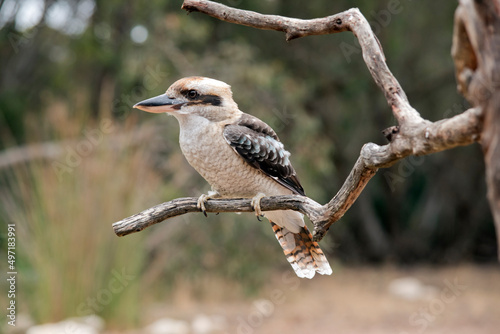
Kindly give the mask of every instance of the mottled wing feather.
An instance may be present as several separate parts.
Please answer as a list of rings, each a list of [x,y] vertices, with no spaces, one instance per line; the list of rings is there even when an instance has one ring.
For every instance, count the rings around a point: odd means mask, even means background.
[[[255,117],[244,113],[238,122],[226,126],[223,133],[224,137],[230,146],[248,163],[255,168],[259,169],[266,174],[271,177],[284,186],[296,193],[301,195],[305,195],[304,191],[294,169],[289,160],[290,153],[284,149],[285,148],[272,128],[262,121]]]
[[[283,227],[281,227],[272,222],[271,223],[272,227],[276,237],[280,244],[288,261],[296,273],[298,277],[305,278],[313,278],[316,272],[323,275],[331,275],[332,271],[327,259],[317,243],[313,241],[312,236],[306,226],[302,227],[300,232],[295,234]]]
[[[278,141],[279,139],[277,135],[273,129],[269,125],[258,118],[249,114],[243,113],[241,117],[236,124],[242,126],[249,128],[258,133],[269,136]]]

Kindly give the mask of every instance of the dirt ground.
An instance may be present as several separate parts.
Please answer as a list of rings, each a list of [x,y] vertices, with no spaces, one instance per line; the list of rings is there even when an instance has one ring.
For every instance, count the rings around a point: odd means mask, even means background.
[[[152,321],[162,317],[186,320],[189,324],[201,316],[213,320],[211,333],[265,334],[286,333],[362,333],[366,334],[391,333],[403,334],[424,333],[430,334],[439,333],[500,333],[500,266],[483,266],[463,265],[458,267],[436,268],[431,267],[404,269],[390,267],[334,268],[334,275],[329,277],[316,277],[312,280],[299,280],[288,272],[276,276],[257,297],[245,300],[221,301],[210,301],[200,302],[186,300],[168,305],[156,305],[155,311],[149,312]],[[213,286],[219,293],[225,289],[228,296],[232,295],[230,286]]]

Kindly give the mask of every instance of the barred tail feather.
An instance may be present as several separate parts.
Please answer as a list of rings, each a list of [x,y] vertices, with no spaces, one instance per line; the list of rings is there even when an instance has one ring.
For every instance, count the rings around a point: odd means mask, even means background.
[[[313,278],[316,272],[323,275],[332,275],[332,270],[324,254],[317,243],[313,241],[311,233],[308,230],[306,226],[300,227],[299,233],[293,233],[285,227],[281,227],[271,221],[270,220],[271,225],[288,261],[291,265],[298,277],[303,278]]]

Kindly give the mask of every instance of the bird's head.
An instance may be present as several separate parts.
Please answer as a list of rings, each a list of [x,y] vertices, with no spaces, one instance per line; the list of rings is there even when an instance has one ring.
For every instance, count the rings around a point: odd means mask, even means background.
[[[175,116],[179,119],[189,117],[194,115],[203,117],[211,121],[217,122],[238,117],[241,113],[233,99],[231,89],[229,85],[221,81],[204,77],[187,77],[174,82],[164,94],[142,101],[134,105],[134,107],[148,112],[157,113],[161,113],[166,112]]]

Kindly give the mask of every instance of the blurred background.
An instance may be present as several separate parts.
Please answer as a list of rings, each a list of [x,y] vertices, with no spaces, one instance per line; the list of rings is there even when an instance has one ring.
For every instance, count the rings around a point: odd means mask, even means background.
[[[241,110],[253,114],[273,126],[289,151],[307,195],[321,203],[327,202],[341,186],[357,158],[364,142],[386,143],[381,131],[395,123],[383,95],[374,83],[362,59],[358,43],[352,33],[309,37],[286,43],[283,33],[259,30],[222,22],[198,13],[186,14],[178,0],[135,2],[91,0],[0,0],[0,190],[1,252],[6,259],[7,224],[15,224],[17,236],[17,297],[19,327],[96,314],[107,332],[155,332],[151,324],[162,318],[183,333],[263,333],[339,330],[343,332],[436,332],[452,328],[454,333],[478,328],[491,333],[499,326],[500,275],[496,261],[497,246],[493,223],[487,202],[482,154],[477,144],[428,156],[409,158],[388,169],[380,170],[348,213],[332,227],[321,245],[334,268],[334,276],[305,281],[296,280],[267,222],[258,222],[252,214],[185,215],[123,238],[115,237],[110,224],[163,201],[206,193],[209,185],[186,163],[178,146],[178,124],[174,118],[144,113],[131,107],[138,101],[163,93],[174,80],[196,74],[229,82]],[[454,116],[469,107],[457,92],[450,52],[456,1],[367,0],[265,1],[228,0],[219,2],[242,9],[299,18],[323,17],[357,6],[368,19],[381,42],[390,67],[416,109],[430,121]],[[416,297],[401,295],[392,286],[399,282],[408,291],[417,291]],[[445,289],[453,292],[457,303],[442,299]],[[6,305],[6,293],[0,299]]]

